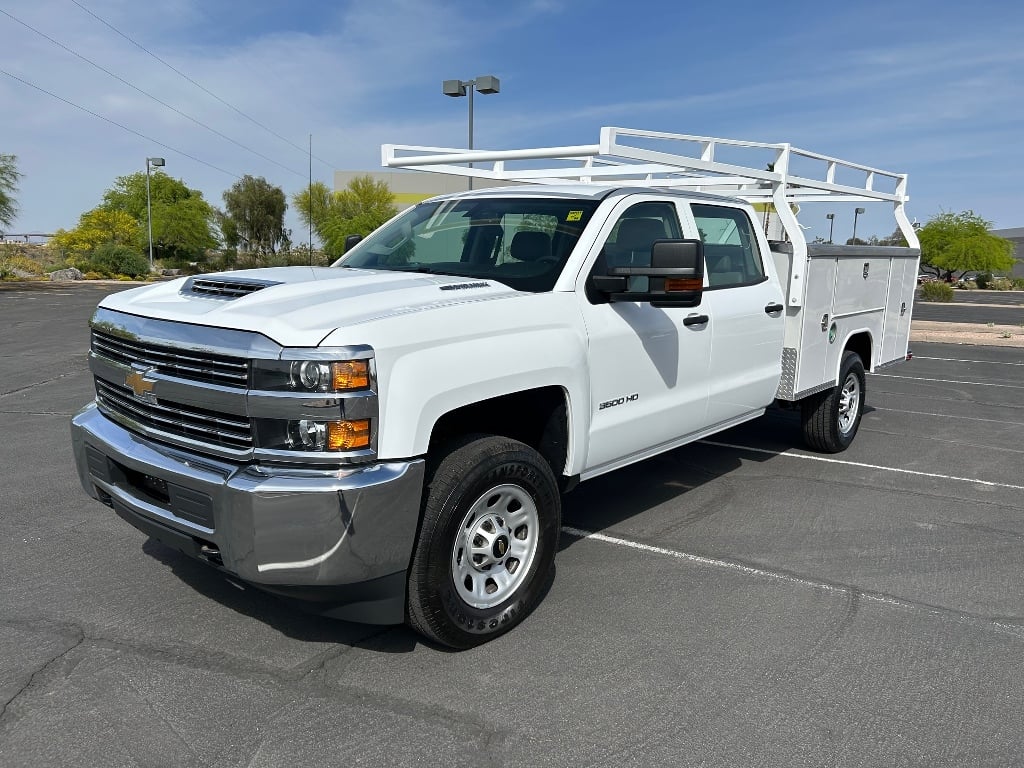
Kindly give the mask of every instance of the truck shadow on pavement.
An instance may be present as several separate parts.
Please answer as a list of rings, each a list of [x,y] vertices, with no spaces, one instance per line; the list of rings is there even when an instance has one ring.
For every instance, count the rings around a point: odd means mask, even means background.
[[[613,529],[635,517],[664,505],[671,505],[672,509],[658,529],[668,526],[674,531],[684,530],[715,514],[729,504],[733,493],[731,483],[721,482],[709,492],[696,493],[702,486],[725,479],[742,466],[742,462],[763,462],[773,458],[772,453],[713,447],[698,441],[583,483],[563,499],[562,522],[564,526],[596,533]],[[710,438],[714,442],[747,446],[773,452],[804,448],[798,412],[770,408],[765,415],[751,422],[717,434]],[[568,549],[581,539],[563,531],[559,550]],[[658,544],[653,535],[647,543]],[[686,498],[687,494],[694,496],[691,504]]]
[[[404,625],[365,625],[311,614],[280,598],[252,587],[242,585],[230,580],[210,566],[191,558],[152,539],[147,539],[142,546],[143,552],[169,568],[175,576],[199,594],[225,607],[269,626],[290,638],[303,642],[340,644],[387,653],[405,653],[413,651],[423,640]]]

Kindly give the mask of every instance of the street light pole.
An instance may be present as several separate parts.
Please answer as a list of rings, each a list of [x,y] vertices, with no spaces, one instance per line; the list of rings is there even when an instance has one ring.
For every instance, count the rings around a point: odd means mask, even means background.
[[[500,80],[496,77],[489,75],[487,76],[479,76],[473,80],[464,81],[458,80],[444,80],[442,86],[443,94],[452,97],[468,96],[468,149],[472,151],[474,144],[473,126],[474,122],[474,90],[484,94],[494,94],[500,92]],[[473,177],[469,176],[468,189],[473,190]],[[472,162],[468,166],[472,169]]]
[[[151,200],[150,175],[151,167],[163,167],[165,164],[165,159],[156,157],[146,157],[146,176],[147,210],[148,240],[150,271],[152,272],[154,267],[152,225]]]
[[[828,242],[829,244],[833,244],[833,233],[835,214],[833,213],[829,213],[825,216],[830,222],[830,232]]]
[[[857,207],[855,210],[854,224],[853,231],[852,245],[856,245],[856,236],[857,220],[859,215],[865,213],[865,208],[861,207]]]

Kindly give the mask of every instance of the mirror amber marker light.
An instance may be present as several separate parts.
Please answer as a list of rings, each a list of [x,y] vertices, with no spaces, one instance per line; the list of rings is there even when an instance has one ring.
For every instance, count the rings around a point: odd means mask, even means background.
[[[699,278],[665,278],[664,285],[664,291],[669,292],[690,291],[701,290],[703,281]]]

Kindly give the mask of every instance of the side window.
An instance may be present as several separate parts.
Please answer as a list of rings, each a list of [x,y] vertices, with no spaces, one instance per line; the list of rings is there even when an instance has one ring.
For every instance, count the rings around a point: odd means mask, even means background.
[[[743,210],[704,204],[692,204],[691,207],[704,248],[707,277],[709,288],[751,284],[759,282],[766,278],[755,235],[749,218]]]
[[[652,245],[658,239],[681,239],[681,230],[675,205],[669,202],[644,202],[633,205],[623,213],[613,227],[595,264],[592,273],[603,274],[608,267],[633,266],[650,266]],[[628,290],[632,292],[647,292],[649,288],[649,277],[633,276],[628,279]]]
[[[624,212],[613,228],[605,244],[603,251],[607,266],[650,266],[651,249],[654,241],[661,239],[677,239],[682,237],[675,205],[669,202],[645,202],[633,205]]]

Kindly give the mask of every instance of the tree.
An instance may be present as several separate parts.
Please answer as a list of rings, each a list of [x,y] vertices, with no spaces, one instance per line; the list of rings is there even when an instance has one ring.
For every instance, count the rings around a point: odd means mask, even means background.
[[[282,189],[270,184],[262,177],[256,178],[246,175],[223,194],[225,209],[223,216],[231,222],[226,228],[241,249],[260,256],[276,253],[279,247],[286,247],[289,243],[288,233],[284,227],[284,217],[287,206],[286,196]]]
[[[175,179],[160,171],[153,171],[150,178],[150,190],[154,254],[157,258],[174,259],[180,261],[196,261],[202,259],[207,249],[217,247],[215,211],[203,197],[200,191],[188,187],[183,181]],[[125,213],[137,222],[140,229],[133,243],[140,251],[148,251],[148,224],[146,172],[140,172],[117,178],[113,187],[105,192],[100,209]]]
[[[335,201],[334,194],[324,183],[318,181],[313,183],[307,188],[293,195],[292,200],[301,220],[306,227],[311,227],[319,240],[326,246],[327,242],[326,231],[328,222],[334,212]]]
[[[908,243],[899,226],[888,236],[877,240],[877,245],[884,246],[908,247]]]
[[[922,263],[935,269],[941,276],[951,280],[955,278],[957,273],[1006,271],[1011,270],[1015,261],[1013,254],[1013,245],[1010,241],[988,233],[991,223],[969,211],[958,213],[945,212],[933,218],[918,231],[922,255]]]
[[[375,181],[369,174],[351,179],[345,190],[332,193],[327,186],[319,182],[293,196],[293,202],[303,222],[308,226],[312,223],[313,230],[330,256],[337,257],[343,254],[345,237],[356,234],[365,236],[395,215],[394,196],[387,184],[381,181]]]
[[[90,253],[103,244],[126,245],[137,245],[141,228],[138,222],[131,216],[123,211],[109,210],[98,207],[80,215],[78,226],[70,231],[59,229],[51,241],[51,245],[70,253],[82,255]]]
[[[15,155],[7,154],[0,154],[0,227],[9,227],[13,224],[17,211],[17,204],[14,196],[17,190],[17,182],[22,176],[17,169],[17,159]]]

